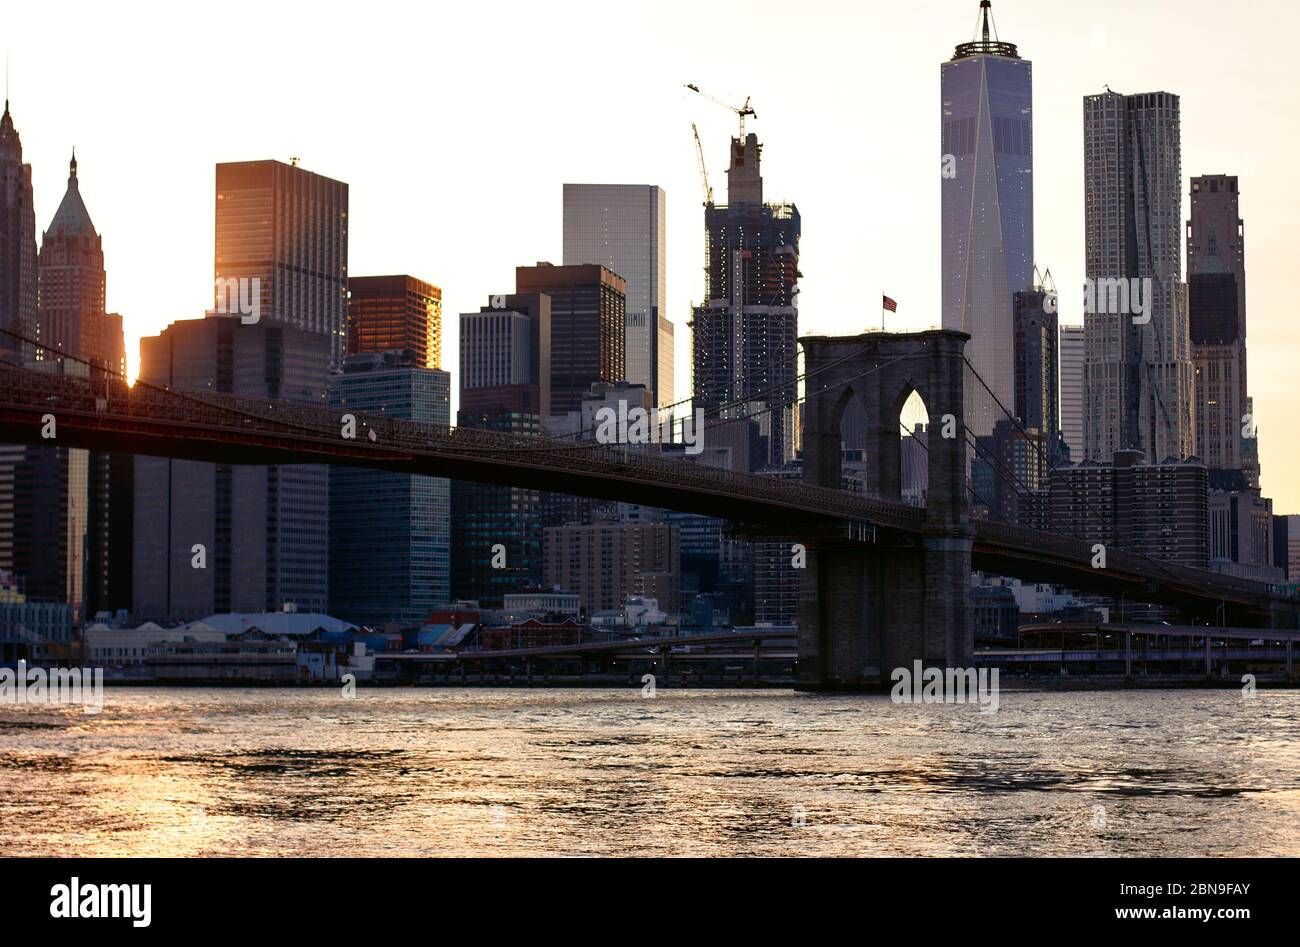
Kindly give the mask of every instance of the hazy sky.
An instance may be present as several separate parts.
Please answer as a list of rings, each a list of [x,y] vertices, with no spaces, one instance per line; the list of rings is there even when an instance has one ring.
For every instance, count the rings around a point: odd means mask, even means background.
[[[714,188],[721,193],[733,114],[681,88],[688,81],[724,99],[753,98],[768,199],[796,201],[802,215],[800,332],[848,334],[878,324],[881,290],[900,302],[890,328],[921,328],[939,322],[939,64],[975,32],[976,0],[905,0],[901,2],[589,2],[420,4],[413,2],[81,3],[10,4],[5,14],[12,111],[34,174],[38,231],[47,226],[65,189],[69,151],[76,144],[83,197],[105,244],[109,309],[123,312],[133,373],[140,336],[203,313],[211,299],[215,162],[299,156],[304,167],[350,183],[350,274],[409,273],[443,287],[443,367],[456,373],[457,315],[512,287],[515,265],[560,259],[563,182],[658,183],[668,194],[668,312],[677,329],[677,397],[690,394],[688,311],[703,295],[702,191],[689,124],[698,123]],[[995,0],[998,33],[1034,63],[1036,259],[1057,277],[1065,322],[1082,323],[1079,294],[1083,276],[1082,97],[1109,86],[1118,92],[1169,91],[1181,95],[1183,178],[1208,173],[1239,174],[1246,241],[1250,384],[1260,428],[1263,483],[1278,512],[1300,512],[1300,425],[1295,416],[1300,339],[1292,288],[1300,194],[1295,178],[1300,100],[1294,49],[1300,18],[1292,2],[1183,0]]]

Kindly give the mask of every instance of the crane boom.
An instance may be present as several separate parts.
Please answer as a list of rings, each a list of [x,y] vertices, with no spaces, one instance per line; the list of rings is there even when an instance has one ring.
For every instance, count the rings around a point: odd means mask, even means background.
[[[742,106],[738,107],[730,104],[716,97],[704,92],[697,86],[693,84],[685,84],[686,88],[736,113],[739,119],[739,140],[743,143],[745,139],[745,116],[757,117],[756,113],[750,106],[750,97],[747,96]]]
[[[694,137],[700,171],[706,198],[706,203],[710,205],[713,204],[713,192],[708,180],[706,166],[701,142],[696,125],[693,122],[691,126]]]

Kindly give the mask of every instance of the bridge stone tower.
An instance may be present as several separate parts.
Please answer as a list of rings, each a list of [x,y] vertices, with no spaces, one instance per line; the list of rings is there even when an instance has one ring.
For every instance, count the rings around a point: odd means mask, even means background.
[[[818,540],[809,544],[803,582],[799,640],[800,686],[808,688],[849,688],[888,685],[891,671],[920,659],[928,667],[969,667],[973,643],[973,622],[969,595],[973,533],[966,487],[967,450],[964,423],[965,333],[948,329],[905,334],[870,333],[854,337],[802,337],[807,375],[803,461],[805,481],[824,487],[840,488],[841,419],[851,399],[857,399],[866,416],[866,495],[901,501],[901,464],[900,413],[913,391],[924,400],[931,421],[928,439],[928,498],[921,535],[878,531],[874,541]]]

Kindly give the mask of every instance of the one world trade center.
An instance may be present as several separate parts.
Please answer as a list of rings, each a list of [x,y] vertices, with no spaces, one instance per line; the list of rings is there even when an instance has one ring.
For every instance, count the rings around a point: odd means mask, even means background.
[[[1008,411],[1014,404],[1013,294],[1031,288],[1033,264],[1032,96],[1031,63],[1019,56],[1015,45],[990,37],[991,3],[983,0],[976,40],[958,45],[951,60],[941,65],[942,133],[942,327],[968,332],[967,358]],[[995,413],[977,411],[967,404],[968,426],[976,436],[990,435]],[[986,395],[967,388],[968,401]]]

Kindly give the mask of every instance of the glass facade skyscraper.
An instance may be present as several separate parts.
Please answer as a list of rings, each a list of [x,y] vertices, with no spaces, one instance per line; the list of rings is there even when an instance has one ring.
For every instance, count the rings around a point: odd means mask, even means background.
[[[666,299],[666,194],[659,186],[647,185],[564,184],[563,264],[598,263],[627,280],[626,302],[625,377],[630,383],[643,385],[652,392],[657,406],[674,403],[674,335],[672,323],[662,310]]]
[[[217,164],[216,169],[215,277],[219,281],[258,279],[259,316],[329,336],[331,368],[338,370],[346,353],[348,302],[348,185],[292,165],[268,160]],[[223,304],[223,292],[215,292],[217,312]]]
[[[343,466],[330,467],[330,613],[355,624],[377,626],[389,620],[411,625],[422,621],[436,608],[450,601],[450,482],[444,478]],[[341,412],[369,413],[442,426],[450,423],[450,374],[423,366],[411,350],[348,356],[342,373],[333,375],[329,383],[329,405]]]
[[[1004,406],[1012,404],[1014,382],[1013,293],[1031,288],[1033,264],[1033,195],[1032,68],[1012,44],[989,38],[987,6],[982,39],[959,45],[950,61],[941,66],[942,136],[941,193],[942,233],[942,327],[969,333],[966,356]],[[991,429],[973,431],[977,435],[991,435]]]
[[[348,355],[409,349],[415,353],[417,364],[426,368],[437,369],[441,367],[441,341],[442,295],[441,288],[408,275],[349,277],[348,322]]]
[[[516,267],[516,296],[544,294],[550,297],[549,347],[549,411],[558,414],[580,409],[581,402],[594,382],[616,382],[625,378],[626,280],[602,264],[588,264],[556,266],[543,262],[532,267]]]
[[[538,490],[513,486],[452,480],[452,597],[476,601],[485,607],[500,608],[507,594],[538,588],[542,582],[543,494]],[[469,411],[462,407],[457,417],[459,427],[523,435],[541,435],[540,416],[532,411],[522,388],[480,389],[477,410]],[[504,564],[493,565],[494,550],[499,545],[504,551]],[[490,390],[503,398],[499,405],[487,405]]]
[[[328,467],[321,465],[233,465],[142,456],[135,456],[134,511],[133,612],[143,620],[167,622],[196,620],[215,613],[277,611],[290,602],[302,611],[326,611],[328,572]],[[237,315],[177,321],[157,336],[140,339],[140,381],[179,390],[209,391],[265,399],[325,404],[329,337],[264,319],[255,325],[243,324]],[[194,567],[194,544],[204,546],[206,567]]]

